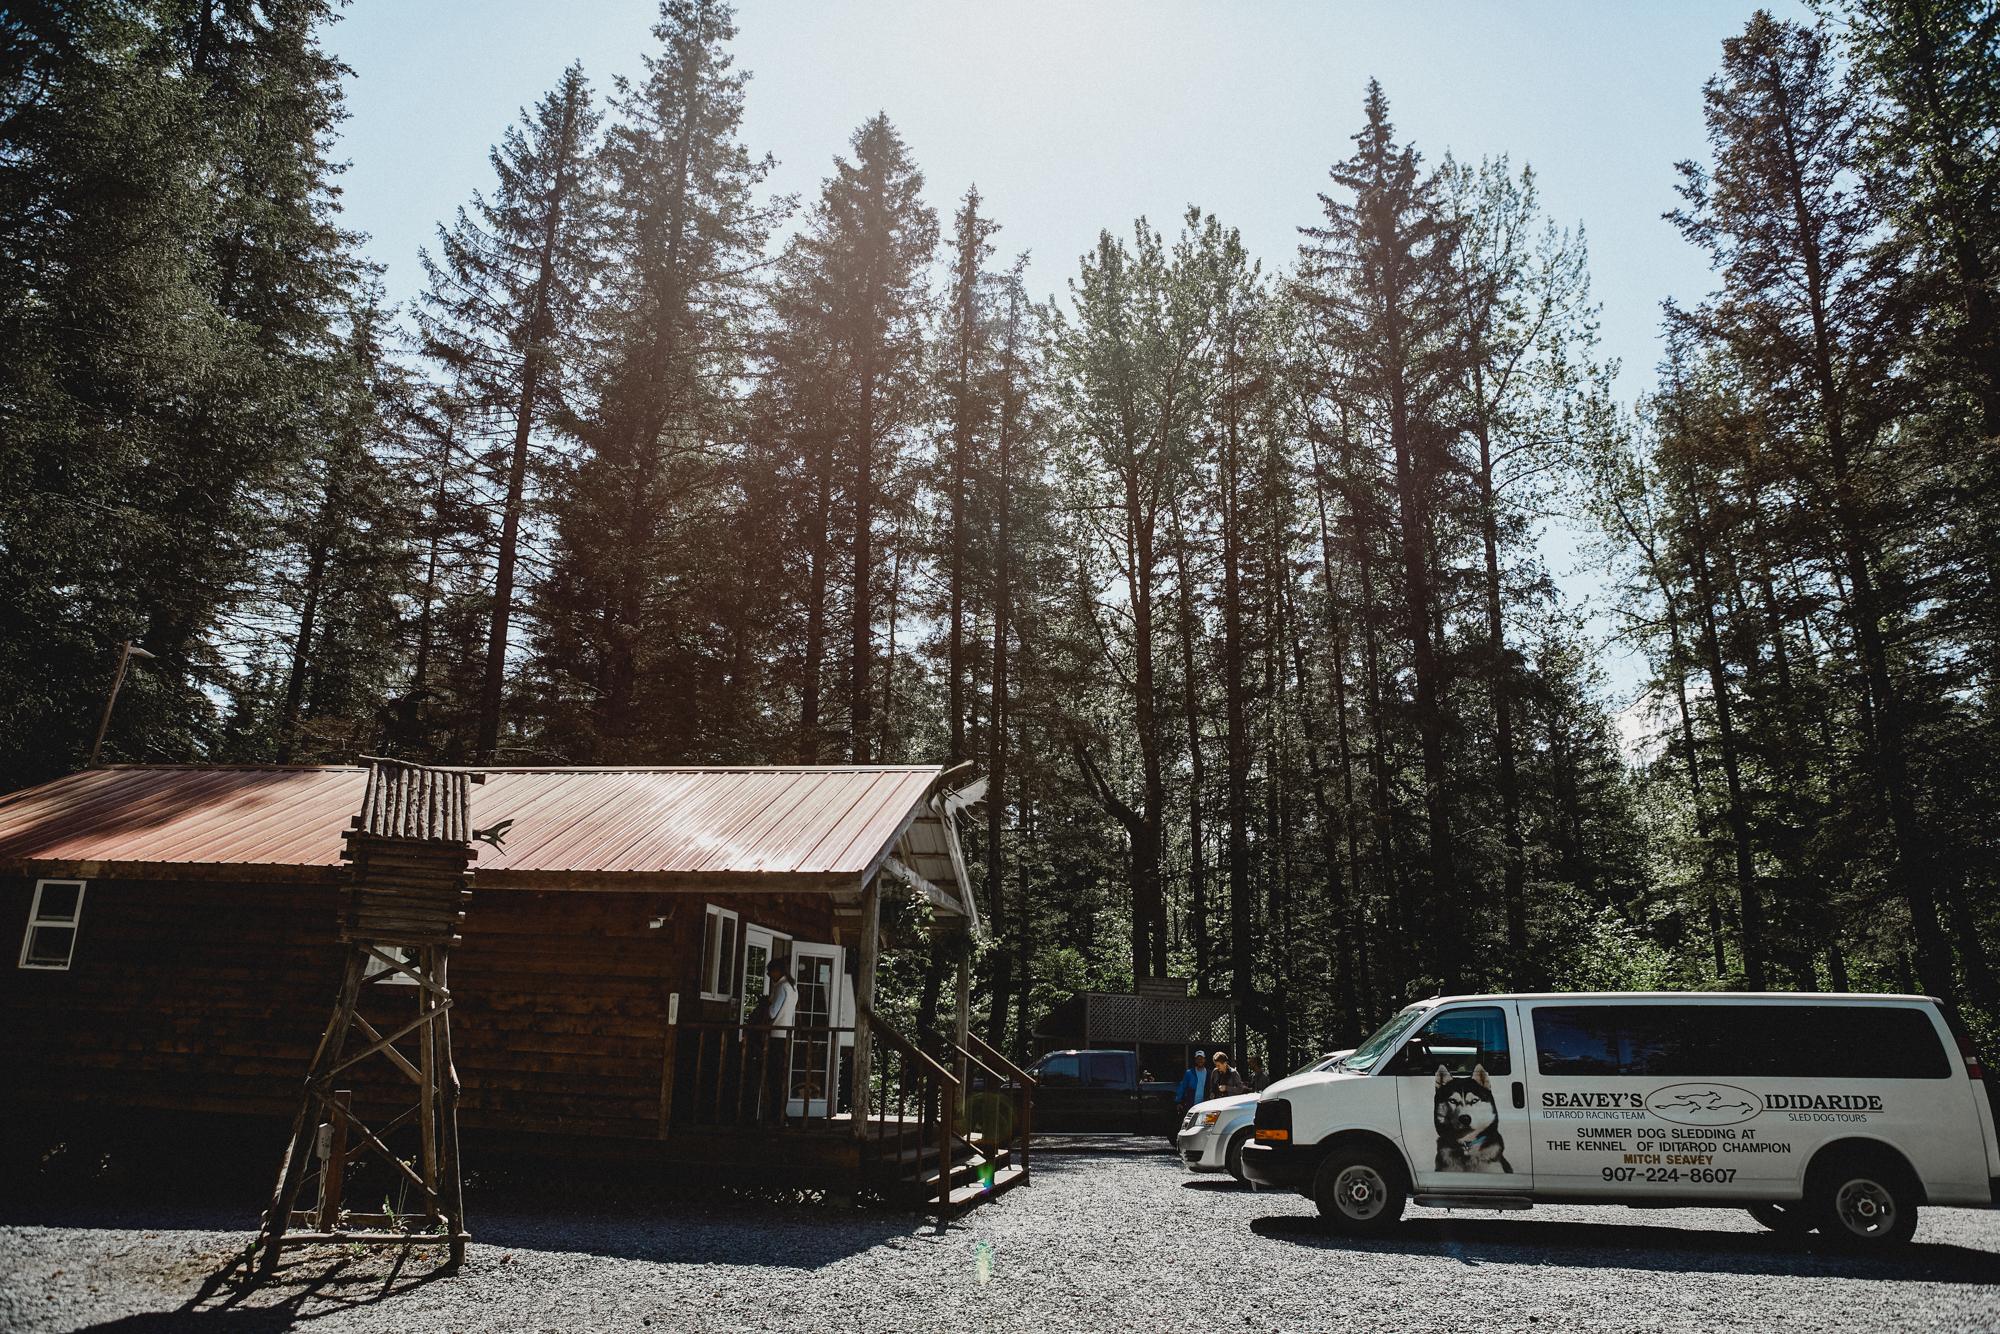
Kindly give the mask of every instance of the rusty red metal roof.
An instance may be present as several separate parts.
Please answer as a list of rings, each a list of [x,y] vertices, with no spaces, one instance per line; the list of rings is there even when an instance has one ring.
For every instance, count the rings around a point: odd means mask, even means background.
[[[511,819],[501,850],[478,844],[477,877],[481,884],[529,886],[727,881],[850,884],[872,872],[917,819],[937,817],[928,800],[943,771],[939,766],[771,767],[734,768],[484,768],[485,783],[471,788],[471,824],[483,829]],[[360,767],[133,766],[89,770],[0,798],[0,872],[142,876],[148,874],[220,876],[252,868],[277,878],[332,879],[339,873],[342,834],[361,807],[368,770]]]

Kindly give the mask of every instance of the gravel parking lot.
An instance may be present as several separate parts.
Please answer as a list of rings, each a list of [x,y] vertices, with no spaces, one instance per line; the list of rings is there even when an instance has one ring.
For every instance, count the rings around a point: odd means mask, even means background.
[[[2000,1212],[1927,1210],[1914,1246],[1897,1258],[1855,1261],[1771,1238],[1740,1212],[1543,1208],[1524,1215],[1414,1213],[1395,1239],[1356,1246],[1325,1234],[1306,1200],[1189,1176],[1155,1143],[1106,1139],[1052,1141],[1036,1156],[1033,1182],[941,1229],[905,1214],[736,1203],[700,1209],[566,1204],[560,1192],[471,1201],[476,1242],[461,1273],[440,1274],[422,1251],[406,1259],[321,1248],[289,1254],[274,1284],[248,1288],[230,1261],[244,1246],[255,1203],[180,1205],[140,1200],[61,1205],[0,1200],[0,1327],[10,1330],[428,1331],[433,1330],[1405,1330],[1498,1331],[1755,1329],[1771,1334],[1826,1330],[2000,1329]]]

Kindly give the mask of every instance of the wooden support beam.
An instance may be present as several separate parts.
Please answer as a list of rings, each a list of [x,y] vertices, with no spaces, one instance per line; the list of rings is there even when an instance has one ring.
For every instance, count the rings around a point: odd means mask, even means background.
[[[880,878],[874,875],[863,888],[856,990],[856,1001],[859,1016],[872,1015],[875,1006],[880,932]],[[873,1043],[872,1024],[857,1020],[853,1054],[853,1105],[858,1113],[852,1117],[853,1133],[858,1140],[867,1136],[868,1119],[865,1113],[871,1087]]]
[[[883,869],[914,889],[933,906],[957,915],[964,911],[958,900],[898,858],[892,856],[884,859]]]
[[[381,1053],[414,1082],[421,1086],[426,1082],[426,1076],[393,1046],[382,1047]],[[354,1016],[355,1024],[371,1042],[380,1042],[383,1036],[370,1022],[357,1011]]]
[[[328,1151],[322,1163],[322,1193],[316,1223],[321,1231],[330,1232],[339,1227],[347,1156],[347,1130],[352,1101],[351,1090],[338,1090],[333,1094]]]

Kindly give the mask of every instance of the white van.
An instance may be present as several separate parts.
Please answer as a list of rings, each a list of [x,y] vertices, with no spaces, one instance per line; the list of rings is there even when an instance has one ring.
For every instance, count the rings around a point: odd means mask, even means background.
[[[1919,1205],[2000,1205],[2000,1152],[1993,1103],[1974,1050],[1933,998],[1917,996],[1753,993],[1618,993],[1466,996],[1428,1000],[1399,1012],[1335,1069],[1286,1078],[1265,1090],[1241,1164],[1250,1181],[1307,1194],[1338,1231],[1375,1234],[1395,1224],[1407,1202],[1449,1208],[1524,1209],[1541,1202],[1682,1206],[1741,1205],[1775,1231],[1819,1230],[1831,1241],[1871,1247],[1898,1244],[1913,1235]]]

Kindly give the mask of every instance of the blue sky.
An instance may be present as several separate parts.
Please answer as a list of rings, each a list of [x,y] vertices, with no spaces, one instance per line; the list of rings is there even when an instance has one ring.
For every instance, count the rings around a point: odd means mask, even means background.
[[[1610,3],[1231,3],[1005,0],[746,0],[738,8],[737,64],[753,72],[743,136],[753,150],[775,154],[774,191],[810,196],[863,118],[885,109],[910,144],[941,215],[975,181],[999,223],[1002,254],[1031,251],[1030,290],[1057,294],[1100,228],[1126,229],[1140,213],[1167,229],[1190,202],[1214,212],[1272,267],[1292,261],[1299,226],[1314,220],[1327,166],[1348,152],[1369,77],[1383,81],[1398,128],[1430,158],[1503,155],[1535,167],[1550,216],[1587,229],[1605,350],[1622,362],[1621,395],[1642,393],[1655,360],[1659,301],[1698,299],[1710,285],[1706,264],[1659,215],[1673,206],[1674,162],[1703,152],[1700,87],[1755,6],[1741,0]],[[651,0],[353,0],[328,43],[354,70],[340,154],[352,163],[343,181],[348,222],[366,233],[394,301],[418,290],[417,253],[440,221],[490,179],[485,155],[505,124],[579,58],[602,94],[616,75],[637,75],[656,9]],[[1565,587],[1581,598],[1595,590],[1570,541],[1555,533],[1544,546]],[[1605,662],[1621,695],[1637,680],[1637,665],[1611,654]],[[1800,16],[1803,5],[1774,3],[1780,16]]]

